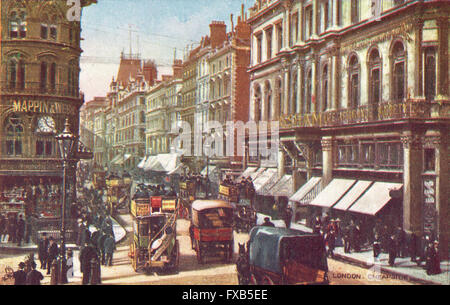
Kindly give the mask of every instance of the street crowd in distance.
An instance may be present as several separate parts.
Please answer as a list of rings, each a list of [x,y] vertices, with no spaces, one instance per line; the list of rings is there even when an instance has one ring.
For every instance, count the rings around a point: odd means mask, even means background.
[[[328,256],[333,258],[333,253],[336,246],[344,246],[344,253],[360,252],[365,248],[372,246],[374,261],[378,261],[380,253],[388,253],[389,257],[388,263],[391,267],[395,265],[395,261],[397,257],[405,258],[410,257],[412,262],[416,262],[419,267],[423,265],[428,275],[439,274],[441,273],[438,249],[438,242],[431,240],[429,236],[425,236],[421,238],[413,234],[408,238],[406,233],[401,227],[391,228],[378,221],[372,231],[363,236],[360,224],[356,224],[352,219],[348,225],[342,225],[340,219],[330,219],[327,215],[323,217],[316,216],[313,222],[313,233],[322,235],[326,243]]]

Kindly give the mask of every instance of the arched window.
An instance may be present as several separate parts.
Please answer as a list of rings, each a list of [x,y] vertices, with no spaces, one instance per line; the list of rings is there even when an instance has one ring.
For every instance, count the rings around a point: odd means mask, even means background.
[[[75,60],[71,60],[69,63],[68,68],[68,91],[69,95],[73,96],[77,96],[78,94],[78,88],[77,69],[77,65]]]
[[[328,67],[326,64],[322,72],[322,83],[321,81],[322,86],[321,107],[322,105],[321,109],[322,111],[326,111],[328,108]]]
[[[15,38],[25,38],[26,36],[27,31],[26,12],[24,11],[12,11],[10,15],[8,24],[9,26],[9,34],[10,38],[14,39]]]
[[[257,122],[258,122],[261,120],[262,116],[262,112],[261,97],[262,97],[261,88],[258,84],[256,88],[255,87],[254,102],[254,111],[255,117],[254,121]]]
[[[56,65],[55,63],[51,63],[49,69],[49,86],[50,90],[55,90],[56,86]]]
[[[381,74],[382,76],[381,70],[382,68],[380,55],[378,49],[374,48],[371,52],[370,51],[368,64],[369,76],[369,103],[375,105],[381,102],[382,91],[381,84]]]
[[[40,73],[40,86],[41,92],[46,92],[47,88],[47,68],[48,66],[46,62],[41,62]]]
[[[360,84],[360,67],[357,56],[353,54],[350,58],[348,68],[348,86],[349,104],[349,108],[355,108],[359,106],[360,104],[360,94],[359,90]]]
[[[269,81],[268,80],[265,84],[265,92],[267,104],[266,103],[267,109],[267,120],[273,119],[272,118],[273,114],[272,113],[272,91],[271,86]]]
[[[298,112],[297,105],[297,97],[298,87],[297,76],[297,72],[295,68],[292,74],[292,95],[291,102],[292,106],[291,109],[293,114],[297,113]]]
[[[433,48],[427,48],[425,51],[425,96],[428,101],[430,101],[434,100],[436,93],[436,61],[435,54],[436,56],[435,49]]]
[[[309,69],[306,76],[305,89],[305,102],[303,108],[303,112],[306,113],[311,113],[312,107],[312,69]]]
[[[391,56],[392,60],[392,72],[393,80],[391,85],[392,87],[392,99],[395,101],[401,101],[406,97],[405,86],[406,77],[405,68],[405,59],[406,55],[403,43],[397,40],[393,47]]]
[[[277,105],[278,117],[280,117],[283,113],[283,102],[282,85],[282,80],[279,78],[278,78],[276,83],[277,99]]]
[[[24,125],[21,119],[17,115],[13,114],[7,118],[5,122],[5,126],[6,136],[4,149],[7,156],[17,156],[22,155],[23,150],[22,149],[22,144],[24,129]]]

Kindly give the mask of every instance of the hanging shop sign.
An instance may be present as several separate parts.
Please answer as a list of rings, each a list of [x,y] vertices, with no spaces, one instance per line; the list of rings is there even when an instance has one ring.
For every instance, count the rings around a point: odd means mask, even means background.
[[[424,233],[431,234],[436,231],[437,210],[436,209],[436,189],[435,178],[426,177],[423,182],[423,197],[424,203],[423,207],[424,227]]]

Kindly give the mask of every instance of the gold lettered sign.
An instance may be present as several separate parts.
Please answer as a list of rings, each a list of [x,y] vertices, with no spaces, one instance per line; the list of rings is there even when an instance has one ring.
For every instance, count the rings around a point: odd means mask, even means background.
[[[226,186],[222,185],[220,185],[219,188],[219,193],[223,195],[228,196],[230,195],[230,188]]]
[[[136,216],[149,216],[150,214],[150,204],[137,204],[136,207]]]
[[[67,104],[69,103],[51,101],[33,100],[14,100],[11,102],[13,109],[13,111],[17,113],[32,113],[55,114],[60,114],[77,115],[77,108],[73,105]]]
[[[176,207],[176,201],[175,199],[172,199],[168,200],[162,200],[162,209],[166,211],[174,211]]]

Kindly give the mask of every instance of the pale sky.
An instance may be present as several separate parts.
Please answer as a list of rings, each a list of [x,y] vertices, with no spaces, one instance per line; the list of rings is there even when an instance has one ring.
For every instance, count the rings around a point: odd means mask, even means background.
[[[158,78],[162,74],[171,74],[171,65],[173,61],[175,48],[177,49],[177,58],[182,59],[184,48],[190,44],[198,43],[202,36],[209,35],[209,25],[212,20],[226,21],[228,32],[231,28],[230,14],[234,15],[235,24],[241,10],[241,4],[245,4],[245,11],[254,4],[254,0],[98,0],[98,3],[84,9],[82,19],[82,39],[81,46],[84,51],[81,60],[80,88],[85,94],[86,102],[97,96],[104,96],[108,89],[112,77],[117,75],[119,61],[121,52],[129,53],[130,47],[130,26],[132,31],[132,53],[140,52],[142,59],[154,59],[158,66]]]

